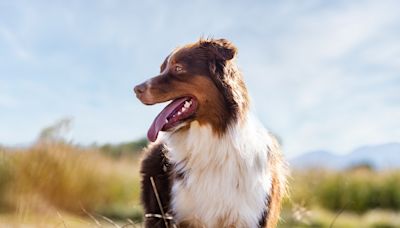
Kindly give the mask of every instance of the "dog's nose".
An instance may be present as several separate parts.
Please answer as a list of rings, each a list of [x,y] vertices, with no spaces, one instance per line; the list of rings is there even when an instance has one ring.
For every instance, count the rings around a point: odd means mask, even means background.
[[[146,84],[144,83],[141,84],[134,87],[134,93],[135,91],[136,95],[140,95],[140,94],[144,93],[144,92],[146,88]]]

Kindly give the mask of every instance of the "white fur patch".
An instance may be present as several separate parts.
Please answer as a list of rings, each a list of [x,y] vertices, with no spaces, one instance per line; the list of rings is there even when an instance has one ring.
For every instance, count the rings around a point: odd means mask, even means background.
[[[172,187],[172,208],[175,213],[175,219],[179,222],[186,220],[199,220],[206,227],[216,227],[221,226],[221,221],[226,225],[233,225],[237,227],[257,227],[263,212],[266,208],[266,202],[271,186],[271,176],[267,166],[269,145],[271,145],[271,139],[269,135],[260,124],[249,117],[245,123],[232,125],[223,136],[219,137],[213,133],[211,126],[207,125],[200,126],[196,120],[192,122],[188,131],[163,134],[163,141],[169,149],[169,157],[171,161],[177,164],[176,168],[186,172],[184,179],[175,181]]]

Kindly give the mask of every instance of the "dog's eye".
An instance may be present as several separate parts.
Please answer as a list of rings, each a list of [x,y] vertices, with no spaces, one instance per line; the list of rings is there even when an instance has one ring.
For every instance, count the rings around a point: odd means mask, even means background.
[[[175,72],[179,73],[183,72],[183,67],[179,65],[176,65],[175,68]]]

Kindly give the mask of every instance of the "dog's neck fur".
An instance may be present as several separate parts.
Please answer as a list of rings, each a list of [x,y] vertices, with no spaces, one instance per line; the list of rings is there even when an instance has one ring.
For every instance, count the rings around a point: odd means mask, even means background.
[[[268,165],[268,151],[272,142],[268,133],[252,118],[247,117],[241,121],[230,125],[222,136],[215,136],[210,125],[199,125],[198,121],[193,121],[188,129],[171,133],[165,133],[161,140],[167,147],[169,152],[168,157],[174,167],[175,172],[183,174],[181,178],[174,180],[172,186],[172,200],[171,205],[176,220],[181,223],[195,224],[199,223],[206,227],[225,227],[229,226],[240,227],[257,227],[260,220],[267,207],[267,200],[269,196],[271,185],[271,175]]]

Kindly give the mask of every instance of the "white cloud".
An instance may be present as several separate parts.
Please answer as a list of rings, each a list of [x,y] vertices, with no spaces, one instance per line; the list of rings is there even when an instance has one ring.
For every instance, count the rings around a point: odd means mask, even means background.
[[[400,107],[387,104],[386,99],[400,100],[400,94],[390,91],[395,90],[400,91],[399,81],[395,82],[390,90],[386,84],[398,75],[396,69],[400,66],[397,48],[400,36],[387,29],[392,26],[399,26],[398,22],[400,18],[392,4],[370,1],[365,4],[344,4],[340,7],[318,10],[297,15],[294,22],[285,26],[282,32],[273,39],[274,46],[266,46],[256,59],[265,59],[256,63],[252,60],[245,62],[246,76],[255,97],[259,113],[265,118],[265,122],[283,138],[285,148],[291,156],[305,151],[322,148],[344,153],[363,144],[392,141],[398,141],[400,133],[396,128],[400,121],[395,121]],[[381,68],[370,72],[371,64]],[[398,38],[395,42],[392,35]],[[267,57],[274,56],[273,60]]]
[[[158,67],[166,54],[174,47],[196,39],[201,35],[223,36],[233,40],[239,46],[239,64],[243,70],[261,120],[283,139],[285,149],[290,156],[309,150],[323,148],[342,153],[364,144],[392,141],[400,139],[399,124],[399,98],[400,36],[400,16],[397,11],[400,5],[397,1],[342,1],[328,3],[324,1],[261,3],[244,10],[241,2],[233,2],[228,5],[216,2],[211,8],[204,2],[174,4],[153,2],[135,3],[104,1],[94,5],[82,2],[49,4],[45,2],[32,4],[24,2],[15,3],[9,8],[0,9],[0,16],[12,11],[13,19],[4,18],[0,28],[0,47],[5,47],[12,51],[0,54],[0,67],[8,77],[1,81],[11,86],[1,92],[0,105],[11,107],[1,113],[3,118],[0,122],[0,142],[11,143],[25,142],[33,139],[40,128],[60,118],[73,115],[75,122],[72,135],[77,142],[116,142],[144,136],[150,123],[162,106],[150,107],[141,105],[134,97],[131,90],[133,85],[157,73]],[[193,11],[193,7],[201,10]]]

